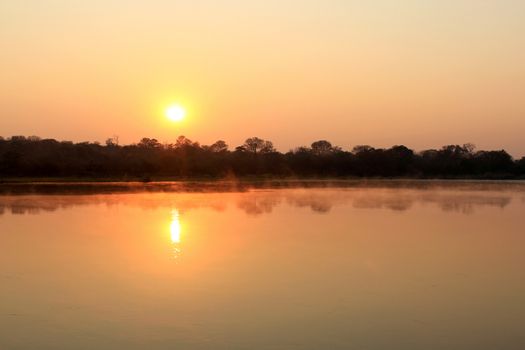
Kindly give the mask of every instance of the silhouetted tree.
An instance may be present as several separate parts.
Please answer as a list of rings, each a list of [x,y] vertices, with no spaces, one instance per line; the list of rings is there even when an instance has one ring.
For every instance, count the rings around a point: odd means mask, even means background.
[[[368,145],[357,145],[353,147],[352,152],[355,154],[370,152],[374,150],[374,148]]]
[[[516,170],[515,170],[517,174],[521,174],[521,176],[525,176],[525,157],[522,157],[521,159],[516,162]]]
[[[265,176],[366,177],[416,177],[439,178],[525,178],[525,157],[515,162],[506,151],[475,151],[474,145],[448,145],[436,150],[427,150],[417,153],[403,145],[397,145],[387,149],[377,149],[367,145],[355,146],[351,152],[343,150],[325,140],[314,141],[311,148],[299,147],[284,154],[276,151],[271,142],[254,136],[231,152],[225,142],[220,140],[209,146],[203,146],[180,135],[174,144],[163,144],[152,138],[143,138],[136,144],[122,146],[110,138],[103,147],[95,142],[84,142],[76,143],[36,137],[13,136],[9,138],[0,138],[0,177],[85,177],[102,178],[107,177],[147,179],[153,177],[185,177],[200,176],[219,177],[231,174],[239,176]]]
[[[261,139],[257,137],[252,137],[247,139],[246,139],[244,144],[242,146],[243,150],[254,154],[263,153],[267,153],[274,152],[275,150],[272,142]]]
[[[320,141],[316,141],[311,144],[311,147],[313,154],[318,155],[324,155],[328,154],[333,151],[332,145],[331,143],[325,140],[318,140]]]
[[[209,145],[209,150],[212,152],[218,153],[219,152],[225,152],[228,150],[228,146],[226,142],[222,140],[218,140],[213,144],[210,146]]]
[[[184,136],[179,136],[176,141],[175,146],[177,148],[181,148],[185,147],[190,146],[192,145],[192,141],[187,138]]]
[[[106,146],[110,147],[114,147],[118,146],[118,140],[116,140],[113,138],[107,138],[105,142]]]
[[[155,139],[146,138],[142,138],[140,142],[138,144],[139,147],[144,148],[160,148],[162,145]]]

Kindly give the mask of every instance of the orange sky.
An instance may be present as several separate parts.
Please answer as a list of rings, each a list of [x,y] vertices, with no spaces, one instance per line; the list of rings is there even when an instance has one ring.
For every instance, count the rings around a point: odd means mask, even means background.
[[[102,141],[116,133],[122,143],[136,142],[142,137],[154,137],[171,143],[180,133],[206,144],[222,138],[234,147],[251,135],[269,139],[282,151],[320,139],[326,139],[346,149],[360,143],[383,147],[401,143],[418,150],[453,143],[471,142],[485,149],[506,149],[515,156],[525,156],[525,2],[518,0],[483,1],[471,0],[400,1],[304,0],[203,0],[181,1],[155,0],[146,1],[116,0],[0,1],[0,135],[34,135],[79,141]],[[162,113],[163,109],[176,100],[188,108],[188,117],[181,123],[170,123]]]

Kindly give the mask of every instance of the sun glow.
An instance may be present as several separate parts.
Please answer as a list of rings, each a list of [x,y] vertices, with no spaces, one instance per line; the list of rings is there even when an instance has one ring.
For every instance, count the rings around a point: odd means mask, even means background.
[[[186,115],[186,111],[182,106],[178,105],[172,105],[166,109],[165,113],[168,119],[169,119],[174,122],[178,122],[183,120]]]

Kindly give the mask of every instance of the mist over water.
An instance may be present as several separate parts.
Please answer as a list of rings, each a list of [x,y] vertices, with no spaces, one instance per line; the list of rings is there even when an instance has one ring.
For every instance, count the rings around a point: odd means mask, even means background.
[[[0,204],[0,349],[17,349],[271,349],[522,349],[525,345],[522,326],[525,322],[525,291],[523,215],[525,207],[525,184],[518,182],[383,182],[309,183],[309,185],[259,184],[212,185],[148,184],[125,190],[114,184],[85,188],[61,186],[53,189],[1,189]]]

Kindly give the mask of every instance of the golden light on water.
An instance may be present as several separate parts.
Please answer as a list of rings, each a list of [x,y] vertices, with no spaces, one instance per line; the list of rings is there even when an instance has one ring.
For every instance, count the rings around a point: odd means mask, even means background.
[[[177,244],[181,242],[181,227],[179,218],[179,214],[178,210],[174,209],[172,213],[172,220],[170,225],[170,229],[171,239],[172,243]]]

